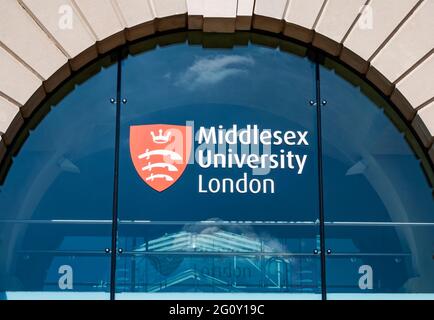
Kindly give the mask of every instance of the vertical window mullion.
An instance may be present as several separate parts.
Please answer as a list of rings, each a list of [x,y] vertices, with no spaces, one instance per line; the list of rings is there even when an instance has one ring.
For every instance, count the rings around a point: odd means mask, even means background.
[[[322,152],[322,109],[320,69],[319,61],[320,59],[319,53],[316,53],[315,66],[316,101],[317,135],[317,153],[318,175],[318,191],[319,201],[320,241],[320,250],[321,272],[321,295],[323,300],[327,300],[326,273],[326,261],[325,238],[325,227],[324,204],[323,175],[323,165],[322,161],[323,157]]]
[[[116,114],[115,145],[114,173],[113,186],[113,205],[112,214],[113,212],[112,221],[111,257],[110,280],[110,300],[115,300],[116,284],[116,270],[117,250],[118,228],[118,198],[119,176],[119,166],[120,134],[120,114],[121,100],[122,78],[122,59],[121,50],[117,54],[117,74],[116,97]]]

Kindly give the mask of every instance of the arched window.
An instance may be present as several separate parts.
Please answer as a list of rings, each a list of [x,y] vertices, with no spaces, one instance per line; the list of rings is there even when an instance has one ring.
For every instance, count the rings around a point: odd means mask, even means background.
[[[42,297],[110,298],[146,297],[156,292],[171,294],[182,292],[209,294],[230,292],[239,294],[264,293],[285,299],[300,295],[306,298],[334,298],[372,294],[434,294],[434,204],[432,196],[432,167],[412,134],[387,101],[365,81],[340,64],[312,49],[284,40],[254,33],[239,33],[233,46],[226,46],[223,38],[190,32],[167,35],[132,44],[108,55],[79,73],[43,104],[15,142],[16,150],[11,162],[3,164],[4,179],[0,189],[0,297],[12,299],[38,295]]]

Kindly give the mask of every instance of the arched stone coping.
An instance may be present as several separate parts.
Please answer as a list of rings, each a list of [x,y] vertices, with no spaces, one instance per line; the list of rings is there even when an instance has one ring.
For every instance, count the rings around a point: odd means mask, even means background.
[[[364,75],[397,106],[404,117],[415,130],[431,158],[434,162],[434,18],[434,1],[429,0],[217,0],[4,0],[0,2],[0,117],[0,161],[26,118],[30,116],[43,99],[75,71],[105,53],[121,45],[158,32],[184,28],[214,32],[232,33],[238,30],[262,30],[296,39],[328,52]]]

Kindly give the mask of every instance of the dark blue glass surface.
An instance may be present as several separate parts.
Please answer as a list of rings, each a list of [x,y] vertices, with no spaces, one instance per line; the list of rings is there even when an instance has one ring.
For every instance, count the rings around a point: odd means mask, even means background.
[[[321,280],[317,271],[319,267],[319,257],[296,257],[268,255],[240,255],[230,254],[226,255],[208,254],[195,255],[189,254],[154,254],[149,255],[137,254],[124,256],[118,260],[118,290],[122,292],[151,292],[155,293],[180,292],[188,293],[192,292],[247,293],[272,293],[276,292],[285,293],[319,293]]]
[[[156,49],[126,58],[123,64],[123,95],[129,102],[122,108],[121,127],[119,211],[121,219],[142,220],[194,221],[211,219],[232,220],[271,220],[314,221],[318,219],[318,194],[316,152],[316,109],[308,104],[315,92],[314,64],[308,59],[274,49],[251,44],[230,49],[206,49],[201,46],[190,46],[185,43]],[[203,175],[202,186],[207,190],[207,182],[212,178],[222,179],[227,178],[240,179],[246,171],[249,178],[255,178],[252,171],[247,169],[203,169],[197,163],[188,165],[180,180],[169,189],[160,193],[153,190],[140,178],[134,166],[129,152],[130,127],[135,125],[160,124],[185,125],[194,121],[194,129],[222,126],[229,130],[235,123],[240,129],[250,125],[258,125],[258,129],[308,131],[308,146],[273,146],[271,152],[279,153],[281,149],[308,156],[302,175],[290,170],[276,170],[259,178],[272,178],[275,182],[275,194],[257,193],[199,193],[199,175]],[[298,201],[302,197],[309,196],[309,201]],[[199,147],[197,140],[194,147]],[[239,144],[237,151],[241,153]]]
[[[84,84],[76,83],[80,78],[71,81],[72,91],[54,106],[52,101],[47,102],[48,113],[35,130],[31,130],[25,143],[13,161],[5,182],[0,188],[0,219],[38,220],[53,219],[111,219],[112,215],[113,176],[115,125],[115,106],[108,101],[116,94],[116,65],[112,65],[86,80]],[[98,72],[100,65],[95,65],[84,71],[84,75]]]
[[[327,257],[327,289],[329,293],[345,293],[350,292],[359,294],[386,293],[434,293],[434,261],[432,257],[434,250],[434,204],[432,190],[422,166],[422,161],[409,143],[415,139],[386,101],[363,81],[349,71],[326,59],[325,65],[321,67],[321,93],[328,104],[322,108],[324,183],[324,194],[326,230],[326,247],[331,252]],[[368,272],[371,280],[371,286],[359,285],[360,279],[365,280]]]
[[[332,293],[350,292],[355,293],[429,293],[434,292],[433,271],[433,260],[430,254],[434,241],[434,226],[390,226],[386,225],[380,226],[328,226],[327,231],[327,246],[334,249],[327,259],[327,275],[328,291]],[[372,288],[362,289],[358,286],[363,273],[359,273],[359,269],[363,266],[368,266],[372,268]]]
[[[123,247],[127,255],[118,262],[117,278],[119,282],[118,292],[136,291],[141,292],[266,292],[320,293],[319,256],[312,253],[319,246],[318,225],[318,198],[316,108],[308,103],[315,95],[315,64],[306,57],[254,44],[228,49],[210,49],[181,43],[129,56],[123,63],[123,95],[129,102],[122,108],[121,121],[119,215],[119,245]],[[264,175],[257,175],[249,168],[202,168],[197,163],[197,156],[203,146],[195,138],[192,156],[195,163],[189,164],[180,179],[168,189],[162,192],[155,191],[142,180],[133,164],[130,153],[130,126],[152,124],[190,125],[196,133],[201,127],[230,129],[234,124],[239,129],[256,125],[261,130],[308,131],[308,146],[272,146],[270,151],[277,154],[281,150],[308,155],[302,175],[290,170],[276,170]],[[275,193],[204,193],[199,191],[207,188],[206,182],[212,178],[223,179],[241,179],[246,171],[248,178],[272,178],[275,184]],[[226,151],[230,148],[242,155],[242,148],[238,145],[217,145]],[[199,184],[199,176],[203,177],[203,185]],[[298,201],[307,196],[310,201]],[[278,226],[279,222],[291,225]]]
[[[327,59],[325,67],[321,67],[321,93],[327,104],[322,110],[323,139],[324,187],[325,209],[326,220],[335,221],[425,222],[434,222],[434,205],[432,189],[420,161],[408,141],[415,141],[411,133],[402,125],[402,121],[382,97],[355,75]]]
[[[26,141],[13,161],[5,181],[0,188],[0,292],[5,292],[7,298],[26,298],[25,292],[60,292],[70,298],[81,297],[77,292],[101,291],[108,292],[110,280],[110,256],[104,251],[111,246],[114,147],[115,135],[115,106],[109,103],[110,98],[116,95],[117,68],[106,59],[88,68],[66,85],[67,93],[60,91],[43,105],[37,115],[48,112],[36,129],[31,129]],[[72,286],[64,287],[59,283],[67,268]],[[63,99],[57,104],[58,96]],[[40,298],[51,298],[47,295]]]
[[[117,96],[117,59],[109,57],[82,71],[44,104],[28,124],[18,140],[26,140],[14,157],[0,190],[0,299],[33,298],[79,298],[108,299],[111,286],[111,257],[116,258],[116,298],[147,297],[152,294],[193,293],[279,293],[283,297],[321,298],[320,222],[319,191],[324,195],[326,265],[325,272],[327,298],[378,297],[406,297],[410,293],[426,294],[430,298],[434,292],[434,204],[427,163],[413,135],[386,100],[356,75],[327,58],[320,66],[320,76],[322,128],[322,154],[318,154],[315,60],[306,57],[306,49],[282,40],[251,34],[237,35],[243,44],[225,48],[194,44],[198,33],[181,33],[140,42],[124,48],[129,53],[122,58],[120,120],[118,229],[113,233],[113,194],[115,147],[116,104],[109,101]],[[205,147],[194,138],[190,162],[177,182],[162,192],[156,191],[142,179],[132,160],[130,149],[130,126],[154,124],[189,126],[196,132],[202,127],[242,128],[257,125],[259,130],[307,132],[308,145],[280,146],[256,150],[259,154],[287,152],[308,156],[303,171],[285,169],[263,172],[245,168],[201,168],[197,162],[197,152]],[[245,176],[250,180],[273,179],[275,193],[199,192],[199,176],[203,176],[201,188],[206,189],[210,180],[240,179]],[[217,145],[217,151],[227,153],[229,147],[239,155],[252,152],[237,145]],[[318,156],[322,156],[324,184],[318,185]],[[64,288],[65,269],[73,272],[72,287]],[[113,238],[117,243],[117,248],[111,248]],[[259,45],[261,41],[277,47]]]

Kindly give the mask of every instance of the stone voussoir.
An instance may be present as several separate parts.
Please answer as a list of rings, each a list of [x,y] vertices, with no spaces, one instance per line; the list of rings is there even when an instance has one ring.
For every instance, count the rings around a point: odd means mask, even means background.
[[[347,34],[351,29],[360,15],[366,0],[350,0],[340,1],[332,0],[327,2],[315,27],[315,35],[312,44],[334,56],[339,56],[343,46],[342,44]]]
[[[5,155],[7,150],[3,140],[1,136],[0,137],[0,164],[1,164],[3,159]]]
[[[92,33],[81,16],[78,10],[70,0],[49,0],[50,5],[47,5],[47,1],[33,0],[19,0],[26,10],[33,18],[46,32],[63,50],[69,59],[70,66],[74,72],[98,57],[98,53],[96,45],[97,40]]]
[[[30,116],[35,108],[40,104],[46,95],[42,80],[33,73],[25,66],[8,52],[0,47],[0,93],[7,97],[21,106],[21,111],[24,117]]]
[[[59,84],[70,76],[71,72],[67,58],[56,46],[20,4],[16,1],[0,1],[0,12],[8,12],[0,20],[0,41],[4,47],[14,54],[17,59],[21,59],[23,64],[27,66],[39,77],[43,80],[45,88],[47,92],[53,91]],[[15,29],[14,33],[8,32]]]
[[[157,31],[165,31],[183,28],[187,27],[187,15],[188,13],[186,0],[150,0],[150,3],[155,13],[157,19],[156,24]]]
[[[193,30],[202,30],[203,28],[203,24],[204,4],[204,0],[186,0],[187,5],[188,17],[188,29]]]
[[[203,32],[210,32],[231,33],[235,32],[235,28],[237,13],[237,0],[220,0],[217,2],[213,0],[203,0],[203,11]]]
[[[368,6],[364,7],[362,14],[354,28],[351,31],[343,44],[343,49],[339,58],[351,66],[360,73],[364,74],[368,71],[370,59],[383,43],[387,42],[388,37],[394,32],[402,22],[412,11],[419,2],[419,0],[403,0],[399,1],[393,0],[375,0],[370,2]]]
[[[425,147],[430,148],[434,141],[434,101],[418,111],[412,123],[413,127],[417,133]]]
[[[128,41],[132,41],[154,34],[156,30],[154,21],[155,17],[151,6],[148,0],[116,0],[114,4],[118,9],[124,21],[126,29],[126,36]]]
[[[97,45],[99,53],[103,54],[121,45],[126,43],[125,27],[118,11],[111,1],[103,0],[74,0],[83,16],[83,17],[88,23],[98,41]]]
[[[431,159],[432,164],[434,164],[434,145],[430,148],[429,153],[429,155]]]
[[[294,0],[290,1],[284,18],[285,22],[285,26],[283,32],[284,35],[301,41],[307,43],[311,43],[313,39],[315,23],[325,3],[325,0],[313,0],[309,1],[301,0]]]
[[[236,30],[241,30],[243,31],[250,30],[252,26],[252,19],[255,2],[255,0],[238,0],[237,10],[236,25]]]
[[[255,4],[253,20],[253,28],[270,32],[276,33],[280,33],[283,29],[283,19],[286,9],[289,0],[256,0]]]
[[[19,106],[18,106],[4,98],[0,96],[0,134],[3,140],[6,145],[10,145],[20,128],[24,122],[22,115],[21,115]]]
[[[433,78],[434,74],[434,52],[429,57],[402,80],[398,82],[391,96],[391,100],[395,103],[407,119],[411,120],[416,112],[417,108],[421,106],[434,97],[434,82]]]
[[[389,96],[392,92],[395,84],[410,70],[421,61],[434,48],[434,38],[431,31],[434,30],[434,21],[433,17],[434,11],[434,1],[424,1],[406,21],[371,61],[370,67],[367,73],[367,78],[373,82],[385,94]]]

